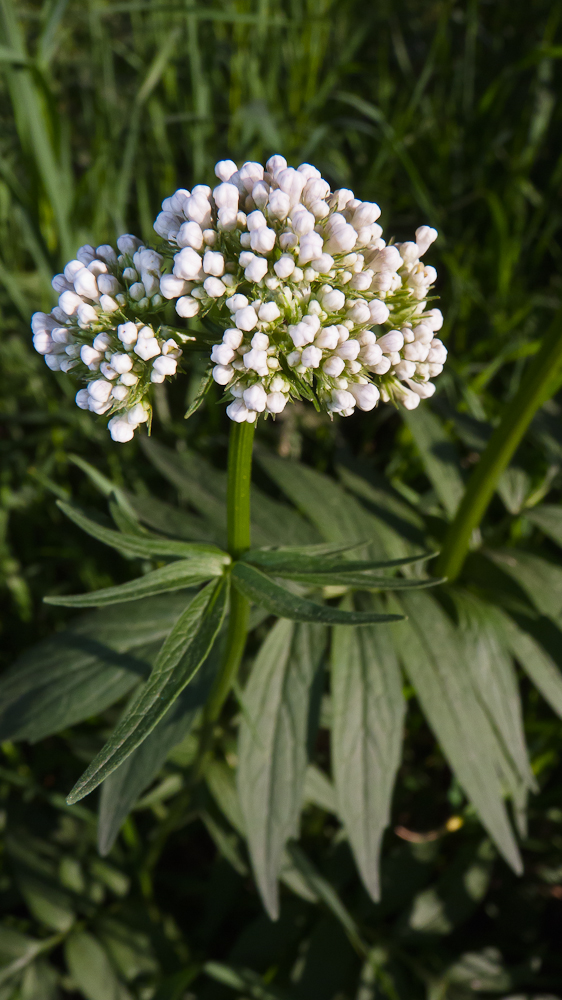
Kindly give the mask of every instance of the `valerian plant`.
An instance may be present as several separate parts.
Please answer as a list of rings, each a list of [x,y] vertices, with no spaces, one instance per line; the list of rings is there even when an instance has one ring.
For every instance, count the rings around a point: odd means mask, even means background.
[[[28,660],[4,680],[3,738],[39,738],[132,694],[122,719],[68,797],[73,804],[102,784],[98,846],[109,851],[128,812],[176,743],[192,729],[198,737],[182,808],[203,780],[234,829],[246,839],[257,885],[270,917],[279,915],[279,878],[296,893],[318,893],[318,879],[296,841],[306,782],[340,819],[366,890],[379,899],[379,855],[400,759],[405,708],[403,669],[464,791],[502,855],[517,872],[522,862],[505,799],[511,800],[517,831],[524,832],[526,794],[535,787],[523,733],[514,657],[558,712],[562,705],[562,684],[556,665],[536,635],[534,598],[525,601],[524,565],[498,548],[467,561],[463,587],[438,588],[437,598],[421,591],[456,576],[495,487],[534,413],[550,392],[562,355],[558,329],[546,336],[527,380],[494,433],[466,493],[460,470],[441,458],[448,445],[432,413],[413,410],[431,395],[447,354],[437,334],[443,319],[428,297],[437,272],[419,260],[438,235],[428,225],[418,228],[413,242],[386,245],[378,221],[380,208],[346,190],[332,191],[312,165],[291,168],[277,155],[265,164],[217,163],[218,186],[179,190],[164,202],[154,228],[163,242],[151,249],[129,234],[118,238],[117,248],[84,246],[53,283],[61,298],[52,313],[33,316],[34,343],[50,367],[81,379],[77,405],[108,417],[111,437],[124,443],[151,417],[150,386],[176,374],[188,349],[206,350],[211,362],[194,405],[201,403],[212,381],[223,386],[231,427],[227,476],[188,455],[180,458],[144,436],[146,454],[199,512],[198,517],[125,492],[82,462],[82,466],[109,499],[114,526],[61,500],[62,511],[91,536],[149,567],[136,581],[86,594],[47,597],[50,604],[97,609]],[[445,532],[405,502],[343,469],[343,486],[304,467],[261,454],[261,466],[295,508],[250,487],[254,432],[259,414],[275,419],[290,400],[304,399],[331,416],[372,409],[381,401],[399,404],[423,456],[449,530],[433,576],[419,570]],[[330,730],[333,786],[314,764],[314,743],[321,720]],[[274,619],[250,669],[246,652],[248,631]],[[347,927],[356,949],[368,955],[361,934]],[[79,699],[62,697],[77,681],[83,685]],[[513,597],[509,577],[519,584],[524,594]],[[71,652],[61,657],[61,640]]]

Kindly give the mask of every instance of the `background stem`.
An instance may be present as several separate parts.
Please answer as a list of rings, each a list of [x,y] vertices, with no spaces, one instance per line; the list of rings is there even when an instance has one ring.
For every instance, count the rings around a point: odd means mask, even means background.
[[[230,432],[228,461],[227,524],[228,551],[233,559],[238,559],[250,546],[250,494],[252,453],[255,423],[233,423]],[[249,617],[249,601],[235,589],[231,587],[229,619],[224,659],[209,698],[206,715],[209,722],[216,721],[236,677],[245,646]]]
[[[558,313],[536,357],[523,377],[520,388],[505,410],[500,423],[494,432],[473,473],[454,519],[449,526],[443,548],[435,568],[436,574],[452,581],[459,575],[468,551],[473,530],[479,526],[493,495],[500,477],[505,470],[536,412],[558,389],[562,359],[562,313]]]

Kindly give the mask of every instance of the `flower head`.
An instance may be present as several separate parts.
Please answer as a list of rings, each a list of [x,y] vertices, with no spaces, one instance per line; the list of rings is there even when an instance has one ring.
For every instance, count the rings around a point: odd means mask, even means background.
[[[280,414],[290,399],[308,398],[327,413],[348,416],[357,408],[370,411],[382,398],[412,409],[435,391],[431,379],[440,374],[448,352],[436,335],[443,323],[440,310],[428,307],[428,293],[437,276],[434,267],[424,265],[421,258],[438,235],[429,225],[418,228],[414,241],[388,245],[383,238],[378,204],[359,201],[349,189],[332,190],[310,163],[292,169],[278,154],[265,164],[220,161],[216,166],[217,185],[180,189],[164,201],[154,227],[162,242],[157,253],[129,235],[118,239],[119,257],[108,247],[85,247],[52,283],[60,294],[59,307],[48,317],[34,315],[35,344],[51,367],[77,371],[89,380],[88,388],[77,393],[78,405],[111,415],[109,427],[115,440],[128,440],[137,425],[150,417],[149,386],[175,373],[182,328],[170,330],[156,322],[169,300],[181,321],[195,319],[213,332],[203,336],[215,382],[225,388],[228,417],[237,422],[256,420],[258,414]]]

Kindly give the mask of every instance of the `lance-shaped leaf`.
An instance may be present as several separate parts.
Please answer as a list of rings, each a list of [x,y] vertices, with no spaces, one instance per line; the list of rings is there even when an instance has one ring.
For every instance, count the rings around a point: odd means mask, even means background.
[[[504,805],[500,780],[496,770],[497,756],[496,741],[488,719],[474,691],[465,657],[465,651],[458,632],[437,603],[429,594],[419,593],[400,596],[400,603],[409,619],[395,630],[395,637],[402,662],[415,689],[423,710],[456,776],[503,856],[516,872],[521,872],[522,867],[519,853]]]
[[[331,751],[338,813],[344,824],[364,885],[375,902],[380,896],[379,871],[379,857],[383,833],[389,822],[393,787],[400,760],[405,703],[402,693],[402,679],[390,631],[371,626],[366,628],[335,628],[331,654],[332,706],[333,715]]]
[[[195,674],[207,656],[223,621],[228,593],[228,582],[226,578],[209,584],[195,597],[165,641],[149,678],[123,719],[116,728],[111,737],[76,784],[68,798],[69,805],[76,802],[94,789],[136,749],[154,728]]]
[[[505,617],[501,611],[467,593],[456,591],[454,597],[459,613],[461,629],[467,646],[467,662],[473,679],[475,691],[496,735],[498,746],[498,756],[500,767],[516,804],[522,807],[521,819],[524,827],[524,806],[527,790],[536,790],[536,783],[529,764],[524,733],[521,702],[517,681],[509,649],[506,642]]]
[[[88,594],[78,595],[55,596],[44,598],[46,604],[74,607],[98,607],[126,602],[153,595],[198,585],[212,578],[222,576],[225,565],[225,555],[216,556],[209,553],[194,557],[188,560],[179,560],[146,574],[140,578],[121,585],[101,589]]]
[[[27,739],[34,742],[94,715],[120,699],[137,683],[148,676],[163,640],[173,627],[192,595],[188,591],[162,597],[145,599],[127,606],[91,612],[76,619],[66,629],[39,643],[23,653],[0,679],[0,740]]]
[[[307,762],[307,731],[311,685],[324,649],[326,634],[321,626],[295,625],[283,619],[276,623],[260,649],[243,696],[243,709],[239,740],[238,789],[255,877],[266,908],[271,918],[276,920],[279,910],[277,881],[280,872],[283,850],[289,838],[297,836]]]
[[[436,553],[426,552],[413,556],[390,560],[366,560],[334,559],[335,555],[342,554],[357,547],[358,543],[349,545],[326,545],[250,550],[242,556],[242,560],[280,576],[292,573],[371,572],[376,570],[397,568],[421,562],[434,557]]]
[[[172,707],[147,737],[103,783],[101,791],[98,827],[98,847],[101,855],[106,855],[111,850],[122,824],[137,800],[157,775],[171,750],[188,734],[200,710],[207,698],[219,664],[217,648],[220,644],[218,639],[202,666],[193,679],[181,693]]]
[[[210,368],[201,379],[193,399],[184,415],[184,419],[189,419],[199,408],[202,404],[205,397],[213,382],[212,368]]]
[[[496,551],[488,550],[486,554],[502,571],[514,580],[541,614],[557,618],[562,614],[562,568],[556,564],[527,551],[516,549],[510,550]]]
[[[126,556],[146,558],[166,557],[180,559],[189,559],[208,554],[222,559],[224,564],[230,563],[230,557],[215,546],[210,544],[180,541],[148,534],[133,534],[114,531],[94,521],[76,506],[62,501],[57,501],[57,504],[64,514],[85,532],[105,544],[114,548]]]
[[[514,657],[554,711],[562,718],[562,672],[559,665],[562,660],[562,635],[555,625],[544,618],[534,622],[517,615],[517,623],[512,617],[504,615],[504,624],[506,641]],[[551,647],[556,650],[558,663],[551,654]],[[542,644],[550,640],[548,649]]]
[[[341,569],[324,572],[316,572],[304,573],[285,570],[276,574],[286,579],[290,579],[308,586],[322,587],[333,586],[343,586],[354,589],[399,590],[406,590],[432,587],[444,582],[442,578],[409,578],[379,575],[365,571],[348,572],[344,569],[345,563],[340,563]]]
[[[246,597],[276,616],[302,622],[333,624],[363,625],[378,622],[399,621],[402,616],[384,613],[347,611],[326,605],[319,604],[288,591],[265,574],[248,564],[239,561],[232,569],[232,582]]]
[[[525,517],[538,527],[550,538],[558,545],[562,547],[562,505],[558,504],[543,504],[524,511]]]
[[[427,475],[439,499],[449,518],[453,518],[464,492],[464,484],[462,476],[459,457],[455,447],[447,435],[439,418],[430,411],[427,406],[414,411],[402,410],[401,414],[413,437],[420,454]]]

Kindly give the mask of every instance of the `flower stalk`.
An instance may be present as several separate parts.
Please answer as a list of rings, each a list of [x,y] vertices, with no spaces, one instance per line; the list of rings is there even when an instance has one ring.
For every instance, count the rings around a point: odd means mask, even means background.
[[[471,477],[455,517],[449,526],[443,548],[435,568],[436,575],[445,577],[450,581],[455,580],[460,573],[469,550],[472,533],[481,523],[502,474],[508,466],[530,423],[536,412],[558,389],[562,364],[562,313],[558,313],[517,393],[506,408],[500,423],[494,432]]]
[[[227,500],[227,527],[228,551],[234,561],[250,548],[250,497],[252,454],[255,427],[255,423],[233,423],[229,440]],[[224,657],[207,705],[207,720],[212,723],[217,719],[235,680],[245,647],[249,618],[249,602],[236,588],[232,588],[230,598],[230,612]]]

